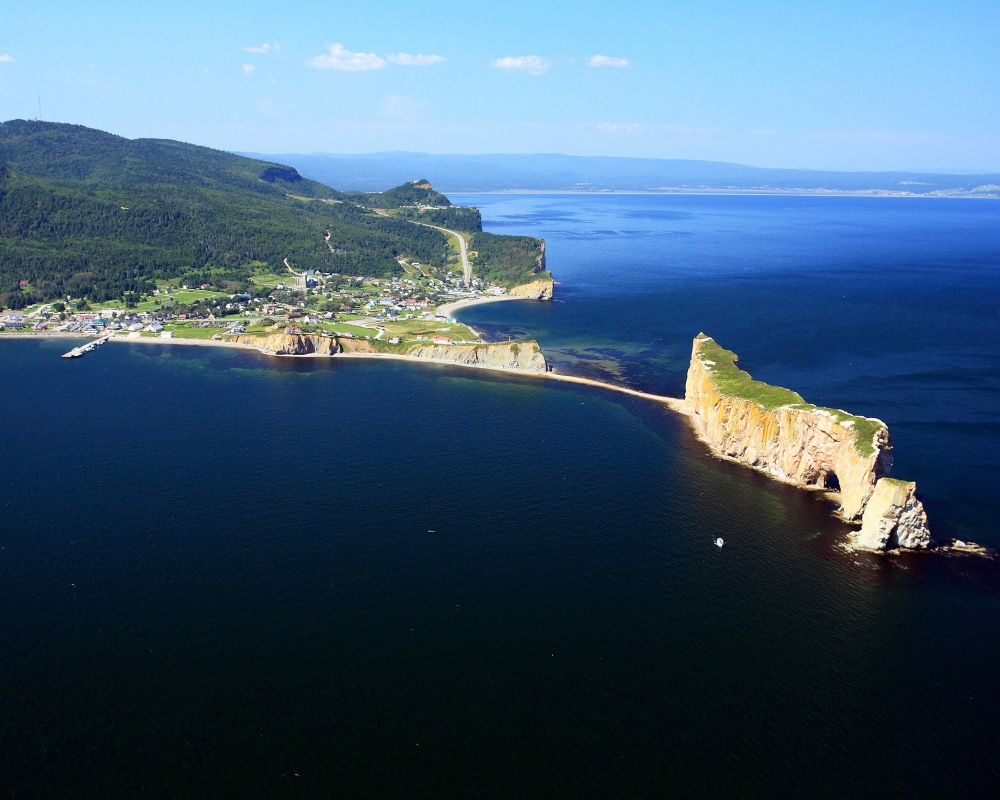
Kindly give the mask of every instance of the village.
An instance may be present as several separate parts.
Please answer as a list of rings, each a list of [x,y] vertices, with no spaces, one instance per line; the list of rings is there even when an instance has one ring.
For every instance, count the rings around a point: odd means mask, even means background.
[[[448,314],[438,313],[438,307],[506,295],[505,288],[483,285],[475,278],[467,289],[455,275],[381,278],[353,276],[308,271],[300,274],[264,275],[255,279],[252,289],[227,294],[207,282],[194,287],[176,282],[158,282],[155,292],[130,309],[120,302],[90,304],[84,299],[45,303],[0,315],[0,333],[74,335],[96,337],[221,339],[224,334],[311,333],[320,335],[379,340],[393,345],[420,341],[447,344],[482,341],[477,333]]]

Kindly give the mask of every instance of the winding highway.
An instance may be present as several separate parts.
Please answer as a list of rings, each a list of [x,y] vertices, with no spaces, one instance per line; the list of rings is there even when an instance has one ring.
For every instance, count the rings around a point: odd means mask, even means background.
[[[464,283],[467,289],[471,284],[472,274],[467,252],[467,245],[464,237],[461,233],[426,223],[415,223],[436,229],[454,237],[458,240],[463,267],[464,275]]]
[[[421,225],[438,230],[448,235],[454,236],[458,240],[464,275],[464,283],[467,288],[471,285],[472,273],[467,252],[467,245],[463,235],[458,232],[438,226],[411,220],[407,220],[414,224]],[[392,216],[387,213],[379,209],[373,209],[376,214],[387,217]]]

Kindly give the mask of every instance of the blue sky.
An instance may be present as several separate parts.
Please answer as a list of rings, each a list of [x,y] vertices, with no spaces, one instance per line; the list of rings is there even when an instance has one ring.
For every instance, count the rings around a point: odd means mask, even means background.
[[[58,3],[6,2],[0,14],[0,118],[34,117],[40,95],[43,118],[83,124],[126,135],[174,138],[231,150],[270,152],[361,152],[407,150],[443,153],[536,152],[724,160],[763,166],[848,169],[1000,169],[1000,2],[543,2],[283,2],[120,2]]]

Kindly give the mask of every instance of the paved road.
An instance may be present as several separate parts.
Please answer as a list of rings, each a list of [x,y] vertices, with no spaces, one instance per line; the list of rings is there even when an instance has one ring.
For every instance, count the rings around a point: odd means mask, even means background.
[[[437,226],[426,223],[415,223],[436,229],[452,236],[456,237],[459,243],[460,255],[462,260],[464,275],[464,283],[466,287],[471,286],[472,273],[467,253],[467,246],[463,235],[457,232]]]
[[[415,224],[422,225],[433,228],[455,237],[459,241],[460,255],[462,260],[464,276],[464,283],[466,287],[471,286],[472,275],[471,268],[468,258],[466,241],[462,235],[458,232],[434,225],[408,220]],[[378,209],[374,209],[375,213],[384,216],[391,216],[386,212]]]

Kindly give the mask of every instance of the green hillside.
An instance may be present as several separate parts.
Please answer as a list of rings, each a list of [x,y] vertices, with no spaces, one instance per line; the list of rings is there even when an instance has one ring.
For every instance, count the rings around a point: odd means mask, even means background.
[[[400,254],[427,263],[441,258],[448,245],[440,232],[362,208],[327,186],[301,178],[293,168],[178,142],[155,140],[130,140],[79,126],[17,120],[0,124],[0,302],[11,307],[71,295],[101,301],[150,292],[156,279],[181,278],[194,283],[206,281],[231,289],[247,286],[254,270],[285,272],[285,258],[297,270],[308,269],[377,276],[403,274],[395,258]],[[22,279],[30,282],[27,291],[17,288]]]
[[[419,179],[401,185],[384,192],[373,192],[369,193],[355,192],[348,193],[344,196],[359,204],[373,208],[392,209],[418,205],[442,207],[450,207],[451,204],[447,197],[434,190],[426,179]]]
[[[484,232],[477,232],[471,238],[472,264],[475,273],[486,280],[509,288],[538,279],[550,279],[551,275],[546,270],[543,241],[532,237],[501,235]]]
[[[123,188],[153,184],[169,184],[177,187],[247,191],[265,196],[284,197],[287,192],[306,197],[340,197],[339,193],[322,184],[301,178],[294,168],[174,141],[146,139],[131,140],[108,133],[76,125],[19,120],[0,123],[0,161],[25,174],[60,181],[80,182],[92,187]]]
[[[398,257],[428,264],[442,263],[448,252],[447,236],[415,221],[473,233],[484,257],[473,264],[479,275],[509,286],[531,278],[542,244],[539,240],[482,233],[482,220],[477,209],[455,207],[422,178],[383,193],[342,193],[302,176],[292,167],[174,141],[124,138],[83,126],[16,120],[0,124],[0,306],[14,307],[71,296],[101,302],[119,299],[131,304],[152,291],[157,280],[174,280],[196,286],[207,282],[232,293],[250,288],[254,273],[284,274],[291,269],[384,277],[404,274]]]
[[[387,191],[366,193],[356,192],[345,193],[344,197],[348,200],[365,207],[392,211],[394,216],[461,231],[472,232],[482,231],[482,222],[480,213],[477,208],[453,206],[446,196],[434,190],[427,179],[419,179],[401,185]]]

